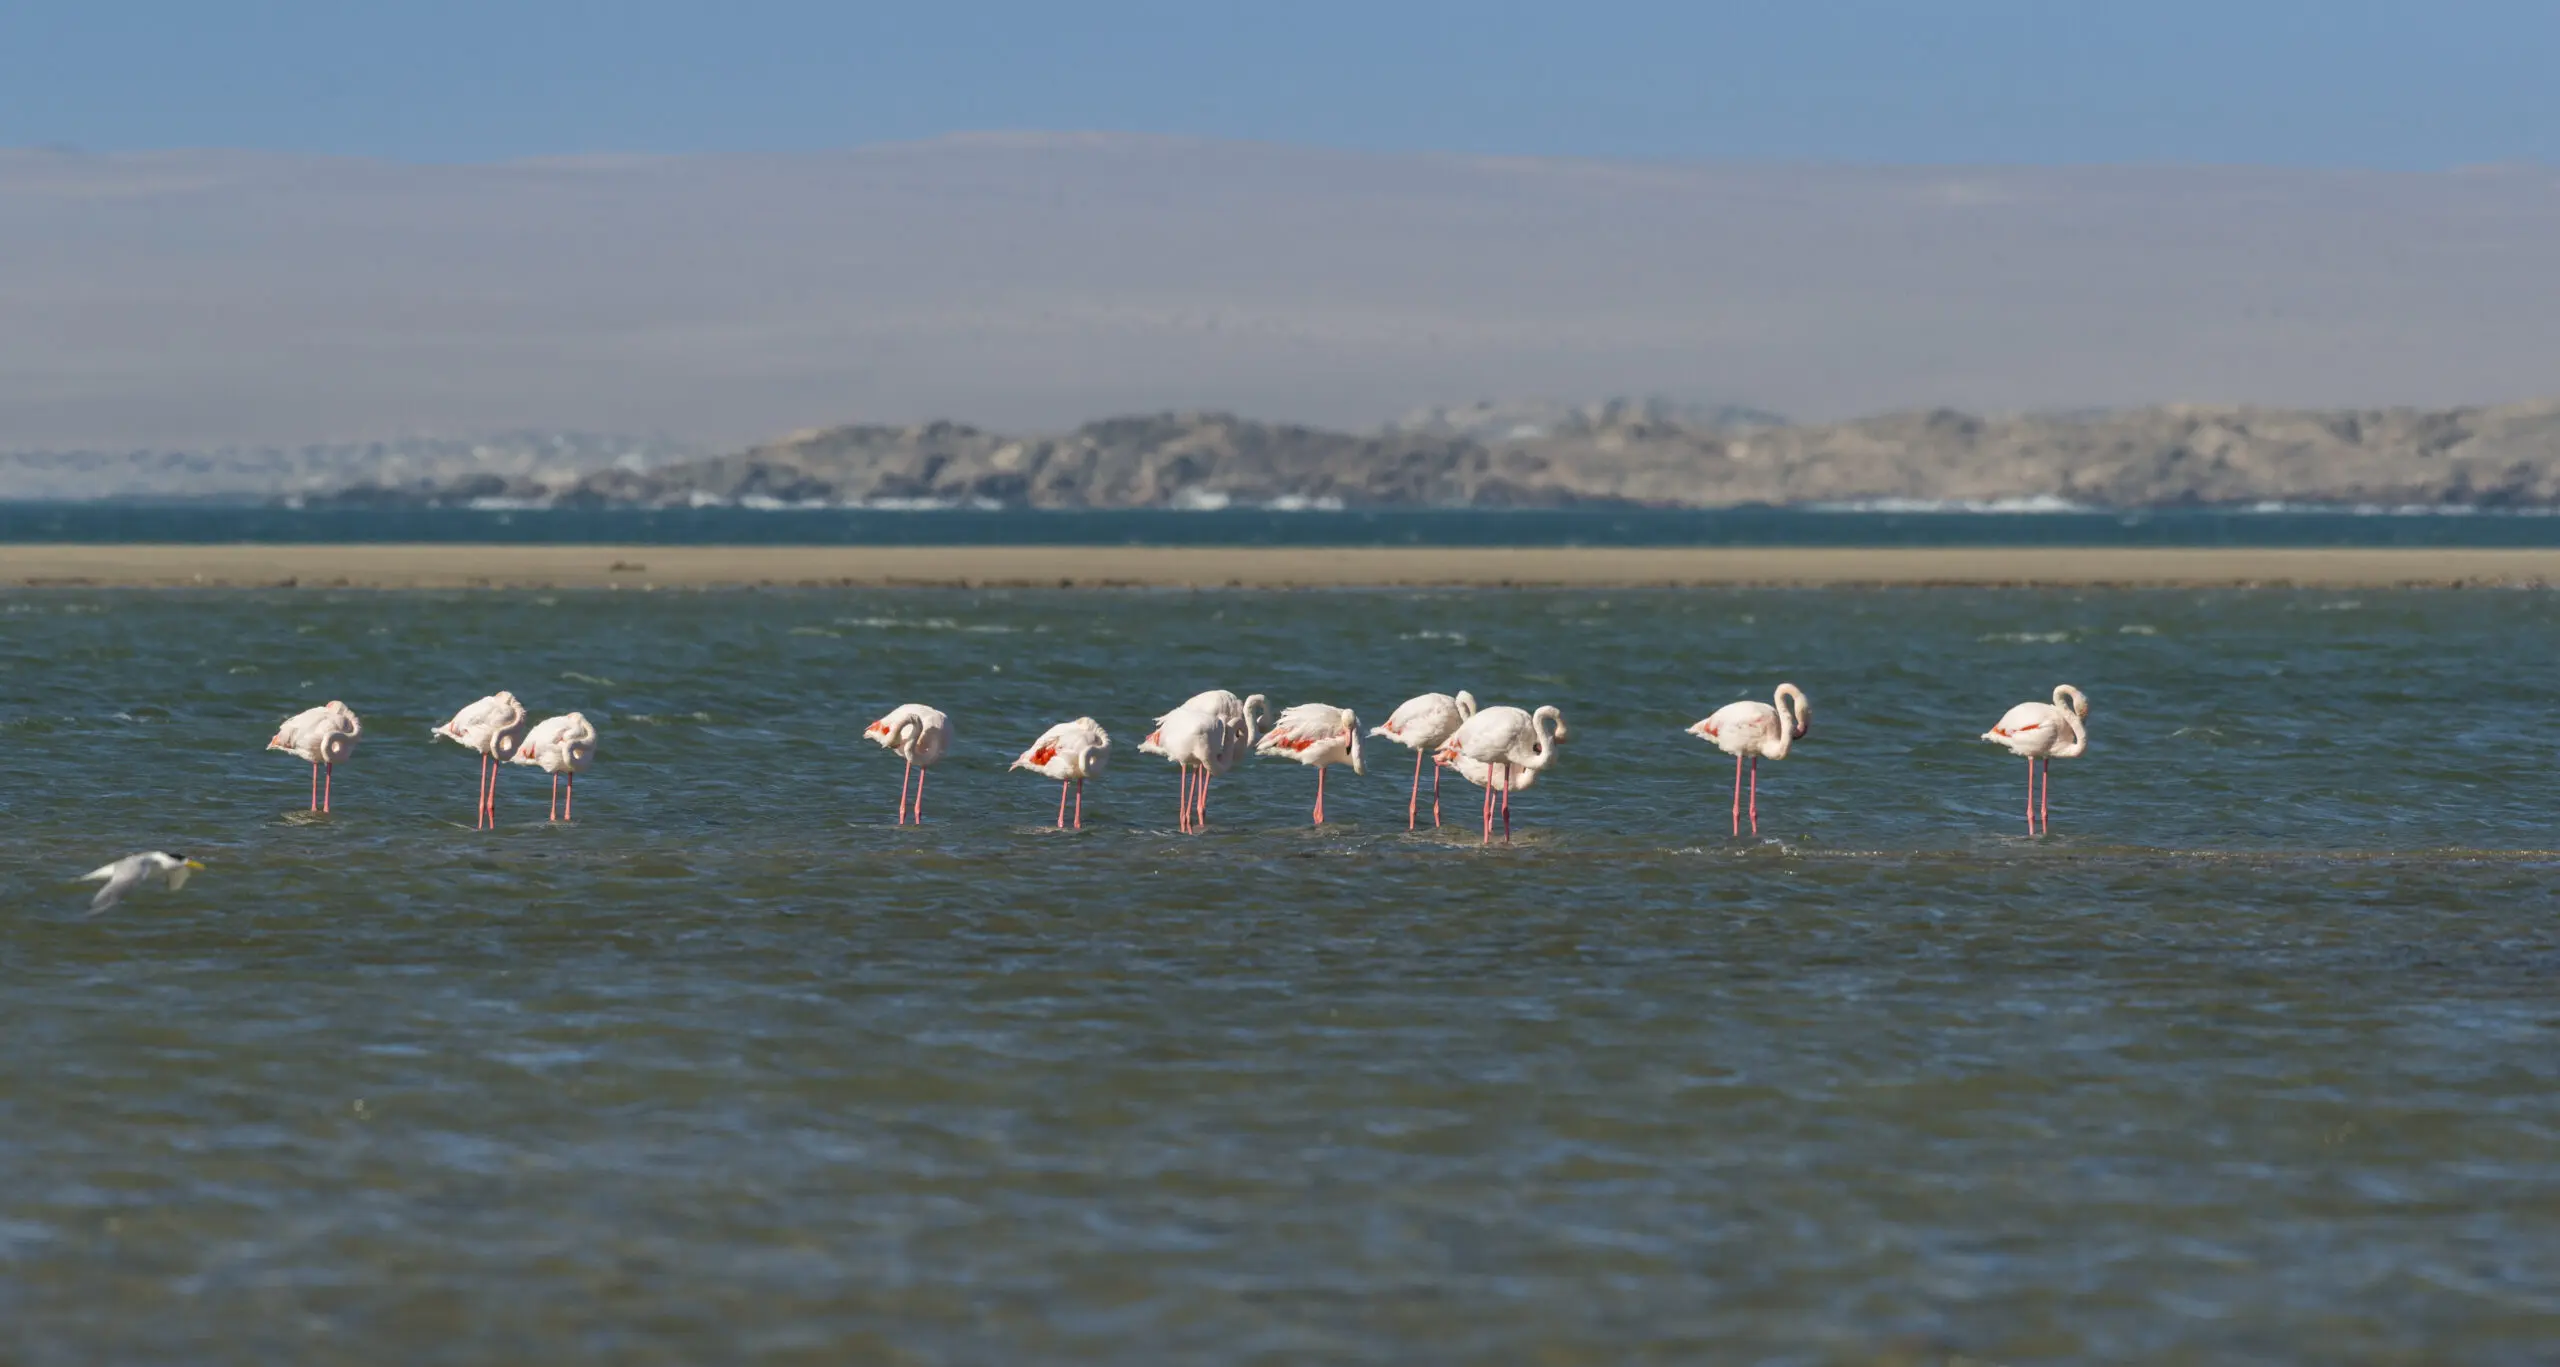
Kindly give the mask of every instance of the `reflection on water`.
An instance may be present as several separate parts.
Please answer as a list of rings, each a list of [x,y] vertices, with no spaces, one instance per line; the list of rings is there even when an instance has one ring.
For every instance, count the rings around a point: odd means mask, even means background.
[[[0,1340],[26,1361],[368,1358],[1590,1362],[1653,1356],[1803,1361],[2532,1360],[2560,1322],[2560,1050],[2555,1050],[2554,600],[2535,593],[1735,593],[29,594],[0,597],[0,953]],[[1209,685],[1347,705],[1374,719],[1426,688],[1563,708],[1575,732],[1562,763],[1517,803],[1518,845],[1478,851],[1471,792],[1452,778],[1440,837],[1401,830],[1410,761],[1382,746],[1365,781],[1335,773],[1323,832],[1304,826],[1313,775],[1261,762],[1218,784],[1208,836],[1173,833],[1174,775],[1134,747],[1156,710]],[[574,828],[544,828],[540,775],[511,770],[494,835],[470,831],[471,758],[425,734],[460,703],[501,686],[603,732]],[[1807,688],[1823,723],[1788,762],[1762,766],[1762,841],[1725,836],[1731,767],[1679,728],[1786,678]],[[2022,836],[2023,765],[1975,738],[2003,709],[2069,680],[2093,696],[2092,754],[2055,765],[2052,840]],[[1003,767],[1045,725],[1089,711],[1120,743],[1077,836],[1051,830],[1056,790]],[[366,717],[330,820],[303,819],[303,771],[259,749],[277,717],[336,696]],[[859,728],[908,699],[949,710],[958,734],[919,829],[892,826],[898,771]],[[196,853],[210,872],[88,922],[72,873],[150,845]]]

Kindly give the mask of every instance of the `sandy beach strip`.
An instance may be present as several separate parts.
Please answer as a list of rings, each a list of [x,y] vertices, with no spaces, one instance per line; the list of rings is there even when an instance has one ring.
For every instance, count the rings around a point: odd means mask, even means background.
[[[1861,586],[2205,587],[2545,586],[2560,583],[2560,549],[1903,548],[1262,548],[1078,546],[786,547],[404,544],[322,545],[12,545],[0,546],[0,585],[12,587],[294,587],[311,589],[850,587],[1195,588]]]

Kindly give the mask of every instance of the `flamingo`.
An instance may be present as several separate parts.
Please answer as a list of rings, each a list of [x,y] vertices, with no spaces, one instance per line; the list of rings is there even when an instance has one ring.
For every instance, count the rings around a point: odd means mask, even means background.
[[[1570,736],[1559,708],[1541,705],[1533,714],[1516,707],[1500,706],[1480,710],[1446,740],[1435,754],[1440,763],[1453,763],[1464,757],[1492,766],[1490,774],[1498,783],[1486,787],[1481,843],[1489,842],[1497,787],[1501,794],[1500,804],[1506,843],[1510,843],[1509,796],[1517,770],[1543,771],[1555,761],[1558,746]]]
[[[1180,829],[1187,834],[1205,827],[1205,792],[1213,767],[1231,747],[1230,728],[1225,718],[1211,711],[1194,710],[1180,707],[1157,719],[1157,728],[1140,743],[1140,752],[1163,756],[1180,767],[1182,780],[1179,819]]]
[[[553,783],[551,818],[555,822],[572,819],[575,779],[589,767],[595,754],[597,733],[582,713],[573,712],[548,719],[532,728],[509,762],[536,765],[551,774]],[[567,775],[566,803],[561,792],[561,775]]]
[[[911,703],[899,706],[867,728],[864,734],[882,747],[905,758],[899,803],[899,824],[906,824],[909,816],[908,779],[914,778],[913,820],[922,825],[921,802],[924,774],[947,750],[951,737],[947,714],[923,704]]]
[[[1477,702],[1470,692],[1462,690],[1455,695],[1428,693],[1414,697],[1398,707],[1384,724],[1368,732],[1408,746],[1415,752],[1413,784],[1409,797],[1408,830],[1417,828],[1419,784],[1423,760],[1477,711]],[[1439,789],[1440,764],[1434,763],[1435,829],[1440,825]]]
[[[431,735],[454,741],[479,753],[481,770],[480,792],[475,829],[495,829],[494,806],[497,764],[514,756],[531,722],[525,709],[512,692],[502,690],[462,708],[450,721],[432,730]]]
[[[1999,744],[2029,761],[2027,815],[2029,835],[2049,832],[2050,759],[2055,757],[2074,758],[2084,754],[2089,742],[2084,720],[2091,709],[2085,694],[2070,684],[2056,686],[2052,703],[2028,702],[2012,707],[1982,739]],[[2043,789],[2040,797],[2036,777],[2038,760],[2043,759]]]
[[[1794,742],[1809,733],[1810,705],[1804,693],[1791,683],[1780,683],[1775,692],[1774,705],[1745,700],[1730,703],[1686,729],[1688,733],[1701,737],[1736,759],[1732,833],[1739,836],[1742,824],[1745,757],[1749,759],[1751,832],[1757,836],[1756,772],[1759,759],[1785,760]]]
[[[342,702],[333,700],[322,706],[308,709],[282,722],[266,748],[290,753],[312,764],[310,811],[329,812],[335,763],[348,759],[362,730],[358,717]]]
[[[1253,748],[1260,727],[1271,716],[1265,695],[1255,694],[1242,698],[1229,691],[1220,689],[1198,693],[1158,720],[1159,728],[1176,713],[1190,711],[1217,717],[1221,723],[1219,744],[1207,757],[1194,786],[1187,765],[1185,791],[1195,811],[1191,825],[1205,828],[1208,781],[1235,768]],[[1162,753],[1148,750],[1142,742],[1141,752]]]
[[[1365,775],[1356,715],[1351,710],[1320,703],[1308,703],[1286,709],[1260,738],[1256,750],[1265,755],[1282,755],[1317,769],[1318,787],[1313,813],[1313,825],[1324,825],[1325,769],[1347,762],[1356,775]]]
[[[1093,718],[1086,716],[1048,728],[1009,768],[1026,769],[1062,783],[1057,827],[1067,826],[1067,794],[1071,784],[1075,793],[1075,829],[1081,830],[1081,796],[1085,780],[1099,775],[1107,765],[1111,744],[1109,735]]]

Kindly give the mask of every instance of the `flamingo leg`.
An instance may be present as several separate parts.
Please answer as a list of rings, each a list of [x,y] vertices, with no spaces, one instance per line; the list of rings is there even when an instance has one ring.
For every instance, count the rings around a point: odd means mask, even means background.
[[[1076,780],[1075,791],[1075,802],[1074,829],[1081,830],[1081,799],[1084,780],[1080,778]]]
[[[922,795],[929,769],[919,768],[916,775],[915,793],[913,806],[915,824],[919,825],[923,824],[922,811]]]
[[[1409,831],[1416,829],[1418,825],[1418,810],[1419,782],[1424,756],[1421,750],[1417,749],[1415,753],[1415,766],[1411,794],[1409,798],[1408,823]],[[1435,773],[1435,808],[1437,786]]]
[[[574,796],[576,774],[573,770],[567,777],[563,806],[563,820],[573,820]]]
[[[908,788],[913,772],[913,760],[909,757],[902,772],[901,788],[898,804],[898,824],[903,825],[907,823]]]
[[[1207,823],[1207,801],[1209,786],[1214,775],[1205,765],[1202,770],[1197,791],[1196,827],[1204,831]]]
[[[2026,812],[2028,832],[2033,837],[2037,832],[2035,797],[2036,797],[2036,763],[2033,756],[2027,756],[2028,776]]]
[[[1441,814],[1439,793],[1441,772],[1444,766],[1435,761],[1433,769],[1434,785],[1434,798],[1435,830],[1441,826]]]
[[[1318,790],[1313,811],[1313,824],[1319,826],[1324,823],[1325,766],[1318,766]]]
[[[1489,771],[1484,789],[1480,827],[1480,845],[1489,844],[1490,834],[1494,818],[1493,803],[1494,799],[1491,775]]]
[[[1737,837],[1741,834],[1741,814],[1743,775],[1743,758],[1737,753],[1732,808],[1732,834]]]
[[[1069,784],[1062,780],[1059,808],[1055,825],[1060,828],[1064,827]]]
[[[488,809],[489,757],[484,753],[478,756],[479,768],[479,784],[475,798],[475,830],[484,829],[487,823]]]
[[[495,831],[495,799],[500,772],[499,761],[494,755],[489,758],[490,776],[488,792],[485,803],[488,829]]]
[[[1756,793],[1757,758],[1753,757],[1750,764],[1750,805],[1751,831],[1754,836],[1758,835]]]
[[[1191,770],[1186,761],[1179,769],[1181,784],[1178,813],[1180,828],[1185,834],[1190,831],[1190,796]]]
[[[1512,831],[1509,813],[1511,786],[1514,775],[1513,765],[1506,763],[1502,767],[1502,794],[1501,801],[1503,828],[1506,846],[1512,844]]]
[[[321,810],[326,813],[332,810],[332,793],[334,774],[334,762],[325,765],[322,791]]]
[[[319,804],[318,798],[319,772],[320,766],[318,761],[313,761],[311,769],[311,791],[309,805],[309,810],[317,811]]]
[[[2045,834],[2050,834],[2049,802],[2050,798],[2050,756],[2042,762],[2042,773],[2041,794],[2039,800],[2039,820]]]

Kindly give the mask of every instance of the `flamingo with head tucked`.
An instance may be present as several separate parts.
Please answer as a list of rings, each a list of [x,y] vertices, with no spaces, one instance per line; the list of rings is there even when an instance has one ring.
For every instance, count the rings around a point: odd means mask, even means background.
[[[310,811],[330,812],[335,764],[349,758],[362,729],[358,717],[342,702],[333,700],[320,707],[310,708],[282,722],[266,749],[287,751],[312,765]]]
[[[1435,754],[1442,764],[1466,758],[1487,764],[1496,783],[1486,788],[1481,843],[1489,842],[1498,790],[1506,845],[1510,842],[1509,800],[1519,770],[1542,772],[1555,762],[1560,744],[1569,738],[1569,731],[1558,707],[1541,705],[1534,713],[1515,707],[1503,706],[1481,709],[1454,733]]]
[[[1139,745],[1141,753],[1161,755],[1180,769],[1179,829],[1188,834],[1205,828],[1206,788],[1214,766],[1234,746],[1228,721],[1217,712],[1178,708],[1157,719],[1157,726]]]
[[[1313,825],[1324,825],[1325,770],[1334,765],[1348,763],[1356,775],[1365,775],[1357,718],[1351,710],[1320,703],[1307,703],[1285,710],[1259,739],[1256,749],[1260,754],[1284,756],[1315,768],[1319,779],[1312,817]]]
[[[910,703],[899,706],[866,728],[865,736],[905,760],[898,811],[898,824],[907,824],[911,812],[915,824],[922,824],[921,802],[925,773],[946,753],[952,736],[948,719],[944,712],[922,704]],[[911,807],[908,786],[912,778],[914,791]]]
[[[547,719],[530,730],[510,762],[538,766],[552,776],[552,787],[550,819],[555,822],[573,819],[575,781],[591,764],[596,750],[597,730],[582,714],[575,712]],[[566,801],[562,800],[562,779],[565,774],[567,784]]]
[[[481,781],[475,829],[494,829],[494,802],[498,764],[513,757],[532,721],[523,706],[511,692],[502,690],[462,708],[450,721],[432,730],[431,735],[453,741],[480,754]]]
[[[2085,694],[2070,684],[2057,685],[2051,703],[2028,702],[2012,707],[1994,728],[1981,737],[2028,759],[2027,821],[2030,835],[2049,832],[2050,759],[2084,755],[2089,742],[2085,722],[2091,708]],[[2040,796],[2036,777],[2039,759],[2043,764],[2043,782]]]
[[[1061,829],[1067,826],[1068,789],[1072,786],[1075,796],[1075,829],[1081,829],[1081,799],[1084,781],[1101,773],[1108,763],[1111,739],[1092,717],[1082,717],[1047,729],[1009,768],[1029,770],[1062,784],[1057,824]]]
[[[1758,762],[1764,758],[1777,762],[1786,759],[1794,741],[1809,733],[1810,705],[1804,693],[1790,682],[1779,684],[1772,705],[1747,700],[1730,703],[1688,728],[1688,732],[1708,741],[1736,759],[1732,833],[1739,836],[1742,826],[1745,758],[1749,760],[1750,813],[1751,833],[1757,835],[1756,775]]]
[[[1411,747],[1416,757],[1408,811],[1408,830],[1417,828],[1419,783],[1423,761],[1478,710],[1473,694],[1461,689],[1455,696],[1431,692],[1416,696],[1398,707],[1384,724],[1368,732]],[[1439,779],[1441,764],[1433,764],[1435,829],[1440,825]]]

